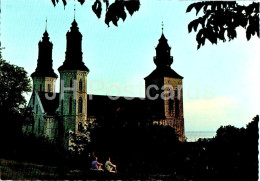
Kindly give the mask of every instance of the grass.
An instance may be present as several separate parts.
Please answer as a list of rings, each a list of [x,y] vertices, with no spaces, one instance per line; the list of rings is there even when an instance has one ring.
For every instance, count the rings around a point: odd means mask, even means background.
[[[44,179],[48,179],[52,178],[53,179],[58,178],[57,169],[57,167],[50,166],[37,164],[30,163],[24,162],[20,162],[12,160],[0,159],[0,178],[4,180],[25,180]]]

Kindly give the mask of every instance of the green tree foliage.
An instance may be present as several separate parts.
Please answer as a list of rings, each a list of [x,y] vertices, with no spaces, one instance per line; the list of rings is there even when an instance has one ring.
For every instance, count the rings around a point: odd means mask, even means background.
[[[220,40],[224,42],[228,39],[230,41],[237,37],[236,27],[241,27],[246,30],[246,34],[247,40],[250,40],[252,36],[257,35],[259,38],[259,3],[254,2],[246,6],[244,5],[240,5],[235,1],[204,1],[190,4],[187,8],[186,12],[191,12],[194,8],[196,11],[196,15],[201,14],[203,15],[190,22],[188,26],[188,30],[189,34],[193,29],[197,33],[196,40],[198,44],[198,49],[205,44],[206,39],[210,41],[213,44],[217,44],[218,40]],[[132,16],[134,12],[138,11],[141,5],[139,0],[116,0],[112,3],[108,0],[95,0],[94,4],[92,5],[92,9],[99,19],[101,17],[102,9],[102,5],[105,4],[106,8],[105,23],[109,26],[110,21],[117,27],[119,19],[125,20],[127,16],[127,11]],[[51,0],[54,6],[60,1],[58,0]],[[62,0],[65,7],[67,3],[67,0]],[[81,4],[85,3],[85,0],[78,0]]]
[[[205,44],[206,38],[213,44],[217,44],[218,40],[223,40],[221,41],[225,42],[227,38],[230,41],[237,37],[236,27],[241,27],[246,30],[246,34],[247,40],[250,40],[251,36],[257,35],[259,38],[259,3],[254,2],[247,6],[243,5],[239,5],[236,1],[207,1],[203,2],[192,3],[187,9],[186,12],[191,12],[192,8],[196,10],[196,15],[201,14],[203,15],[189,23],[188,28],[189,34],[193,29],[196,33],[198,31],[196,38],[198,45],[197,47],[198,49]]]
[[[222,126],[217,130],[217,134],[216,136],[209,145],[208,156],[208,164],[214,171],[216,175],[217,172],[217,180],[223,180],[224,178],[228,180],[232,179],[237,180],[247,180],[253,181],[258,179],[258,129],[259,115],[252,119],[254,120],[248,124],[246,128],[237,128],[233,126]]]
[[[0,49],[0,113],[1,117],[0,122],[0,129],[1,134],[5,135],[4,137],[0,136],[4,141],[8,142],[8,140],[17,136],[20,136],[22,129],[22,124],[25,120],[25,115],[30,115],[30,111],[26,109],[26,101],[24,95],[24,93],[31,91],[31,87],[30,80],[24,68],[11,64],[4,60]]]
[[[20,113],[22,108],[25,108],[26,104],[26,100],[23,94],[31,91],[31,87],[30,80],[24,68],[14,65],[13,65],[9,63],[3,59],[1,51],[0,52],[0,109],[9,112],[15,112]]]

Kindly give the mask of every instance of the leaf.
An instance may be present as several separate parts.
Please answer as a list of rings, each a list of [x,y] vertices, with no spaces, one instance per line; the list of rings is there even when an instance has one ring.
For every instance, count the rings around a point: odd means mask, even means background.
[[[78,0],[78,3],[79,1],[81,5],[83,5],[85,1],[86,0]]]
[[[109,24],[112,20],[112,22],[116,27],[117,25],[117,23],[120,18],[124,21],[125,20],[127,15],[126,14],[124,7],[124,2],[122,1],[117,0],[117,1],[114,2],[114,3],[110,5],[106,14],[105,22],[109,27]]]
[[[213,31],[212,29],[207,28],[207,30],[204,35],[205,35],[205,39],[206,38],[213,44],[217,44],[217,39],[216,35]]]
[[[227,30],[227,36],[229,37],[229,41],[233,39],[237,36],[236,31],[234,28],[235,27],[231,27],[229,26]]]
[[[190,33],[191,32],[194,25],[193,25],[195,20],[194,20],[188,24],[188,33]]]
[[[200,2],[196,4],[195,3],[196,14],[197,16],[199,12],[202,7],[204,6],[202,2]]]
[[[227,41],[225,39],[225,33],[226,29],[222,27],[220,27],[220,30],[218,34],[219,39],[223,40],[223,42]]]
[[[55,0],[51,0],[54,6],[56,6],[56,4]]]
[[[189,23],[188,28],[189,34],[192,30],[193,27],[195,32],[197,31],[198,24],[201,22],[201,18],[198,19],[194,20],[193,21]]]
[[[214,2],[212,2],[211,6],[211,10],[214,11],[215,11],[216,7],[216,3]]]
[[[130,15],[132,16],[134,12],[138,11],[140,7],[140,1],[138,0],[134,0],[130,1],[125,1],[124,4]]]
[[[206,29],[202,28],[204,29],[200,29],[198,33],[197,32],[196,41],[197,41],[199,46],[198,47],[199,50],[200,46],[205,44],[205,38],[204,34]]]
[[[67,3],[66,0],[62,0],[64,7],[65,7]]]
[[[109,4],[109,0],[104,0],[102,1],[106,3],[106,12],[108,10]]]
[[[100,18],[102,10],[102,5],[100,1],[101,0],[96,0],[92,6],[92,9],[94,13],[95,13],[98,18]]]
[[[208,4],[205,4],[203,9],[204,13],[204,15],[207,10]]]
[[[186,13],[190,12],[194,7],[196,3],[192,3],[194,4],[190,4],[187,8]]]

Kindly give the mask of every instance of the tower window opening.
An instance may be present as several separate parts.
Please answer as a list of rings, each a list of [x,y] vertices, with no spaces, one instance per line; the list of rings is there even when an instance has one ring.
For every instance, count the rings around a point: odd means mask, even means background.
[[[48,92],[51,92],[51,86],[52,85],[48,84]]]
[[[174,91],[174,97],[177,97],[178,96],[178,92],[176,88]]]
[[[175,99],[175,117],[179,117],[179,100],[177,99]]]
[[[84,127],[83,127],[82,123],[79,123],[78,126],[78,130],[79,132],[83,132],[84,131]]]
[[[78,113],[82,113],[83,107],[83,102],[81,97],[80,96],[78,103]]]
[[[73,87],[73,81],[74,80],[70,79],[70,87]]]
[[[72,97],[70,97],[69,102],[69,114],[72,114]]]
[[[82,79],[80,79],[79,82],[79,91],[82,92]]]

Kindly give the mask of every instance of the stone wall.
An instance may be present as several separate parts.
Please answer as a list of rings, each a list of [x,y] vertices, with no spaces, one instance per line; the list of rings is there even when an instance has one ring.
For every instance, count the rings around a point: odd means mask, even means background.
[[[34,77],[33,80],[33,90],[36,92],[55,92],[56,78],[50,77]]]
[[[60,73],[61,77],[60,102],[60,110],[59,110],[62,121],[63,119],[64,136],[63,134],[65,147],[69,147],[71,145],[69,137],[69,132],[71,131],[78,134],[79,132],[79,123],[80,125],[85,126],[87,122],[87,78],[88,72],[84,71],[71,71],[67,70],[69,71],[61,71]],[[80,97],[82,100],[82,113],[79,112],[79,101]],[[82,82],[82,90],[80,90],[80,79]],[[72,102],[71,108],[70,107],[70,99]],[[70,88],[74,90],[66,90]],[[65,89],[62,89],[63,85]],[[61,84],[64,83],[64,85]]]

